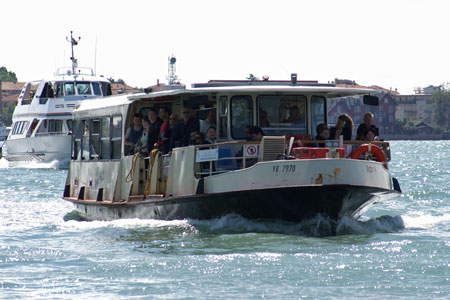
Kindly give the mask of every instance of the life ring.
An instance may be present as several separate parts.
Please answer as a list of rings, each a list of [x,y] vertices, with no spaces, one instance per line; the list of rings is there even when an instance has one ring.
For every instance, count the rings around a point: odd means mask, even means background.
[[[386,156],[382,149],[378,146],[374,144],[364,144],[359,147],[351,152],[350,157],[350,158],[355,159],[359,159],[362,154],[368,152],[372,153],[376,156],[376,161],[383,163],[383,166],[387,169],[388,169]]]

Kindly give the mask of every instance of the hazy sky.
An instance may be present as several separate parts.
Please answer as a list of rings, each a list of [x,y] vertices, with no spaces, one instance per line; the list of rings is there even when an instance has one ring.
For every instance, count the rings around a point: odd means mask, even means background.
[[[57,0],[7,0],[0,3],[0,64],[15,72],[20,82],[50,77],[58,67],[70,66],[70,45],[66,40],[71,30],[82,39],[74,51],[80,66],[96,67],[97,74],[124,80],[131,86],[144,87],[155,84],[157,79],[166,82],[169,55],[174,54],[177,59],[177,74],[183,83],[204,82],[210,79],[244,79],[251,73],[260,77],[267,75],[272,79],[289,79],[291,73],[298,73],[299,79],[327,82],[336,78],[353,80],[362,85],[378,85],[411,94],[414,88],[450,82],[450,0],[379,0],[373,1],[355,0],[237,1],[195,1],[79,0],[75,1]]]

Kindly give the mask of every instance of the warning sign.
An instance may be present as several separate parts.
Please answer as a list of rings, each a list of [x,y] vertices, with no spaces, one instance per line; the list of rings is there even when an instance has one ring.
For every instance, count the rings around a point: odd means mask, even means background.
[[[245,151],[246,157],[254,157],[258,156],[259,152],[259,145],[246,145],[245,147]]]

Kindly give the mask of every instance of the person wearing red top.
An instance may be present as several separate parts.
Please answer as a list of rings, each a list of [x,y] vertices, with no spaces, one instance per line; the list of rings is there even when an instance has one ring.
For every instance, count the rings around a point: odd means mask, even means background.
[[[161,149],[163,148],[163,140],[164,132],[170,127],[169,120],[169,113],[167,109],[168,108],[162,107],[159,110],[159,118],[161,119],[162,123],[160,129],[160,131],[157,143],[158,144],[158,148]]]

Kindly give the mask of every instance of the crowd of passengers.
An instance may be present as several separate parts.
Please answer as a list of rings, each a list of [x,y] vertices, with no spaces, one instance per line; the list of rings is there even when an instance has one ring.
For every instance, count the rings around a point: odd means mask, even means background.
[[[343,136],[343,140],[348,141],[352,140],[352,136],[354,125],[352,118],[347,114],[343,114],[338,117],[336,125],[330,128],[325,124],[319,124],[316,128],[317,135],[315,139],[318,140],[339,140],[341,135]],[[379,135],[379,129],[373,123],[374,115],[368,111],[364,116],[363,119],[364,122],[359,125],[356,134],[355,140],[360,141],[365,141],[369,142],[373,141],[377,139]],[[325,143],[318,143],[317,146],[320,147],[325,147]]]
[[[170,153],[173,148],[192,145],[211,144],[217,143],[216,134],[216,114],[215,110],[210,110],[205,120],[198,119],[194,110],[189,107],[183,107],[181,118],[174,114],[169,115],[169,111],[165,107],[161,107],[158,112],[154,107],[150,109],[147,116],[143,116],[139,113],[136,113],[133,118],[133,125],[127,129],[125,136],[125,145],[129,146],[129,156],[135,153],[139,153],[147,157],[151,151],[156,148],[166,154]],[[342,134],[344,140],[352,140],[353,126],[353,121],[348,114],[343,114],[338,117],[336,125],[330,128],[325,124],[319,124],[316,128],[317,133],[316,140],[332,140],[339,139]],[[365,141],[371,141],[376,140],[379,134],[379,130],[373,123],[373,114],[369,112],[364,115],[364,123],[360,124],[356,133],[356,140]],[[261,141],[264,133],[260,126],[248,126],[245,129],[245,136],[247,141]],[[317,147],[324,147],[325,143],[317,143]]]
[[[192,145],[209,144],[216,143],[216,112],[210,109],[206,120],[199,120],[196,116],[195,111],[189,107],[183,107],[181,118],[174,114],[170,114],[166,108],[162,107],[158,112],[153,108],[150,109],[147,116],[143,116],[139,113],[136,113],[133,118],[133,126],[127,129],[125,136],[125,145],[129,146],[129,151],[127,154],[131,155],[135,153],[139,153],[146,157],[154,149],[158,149],[165,154],[170,153],[173,148]]]

